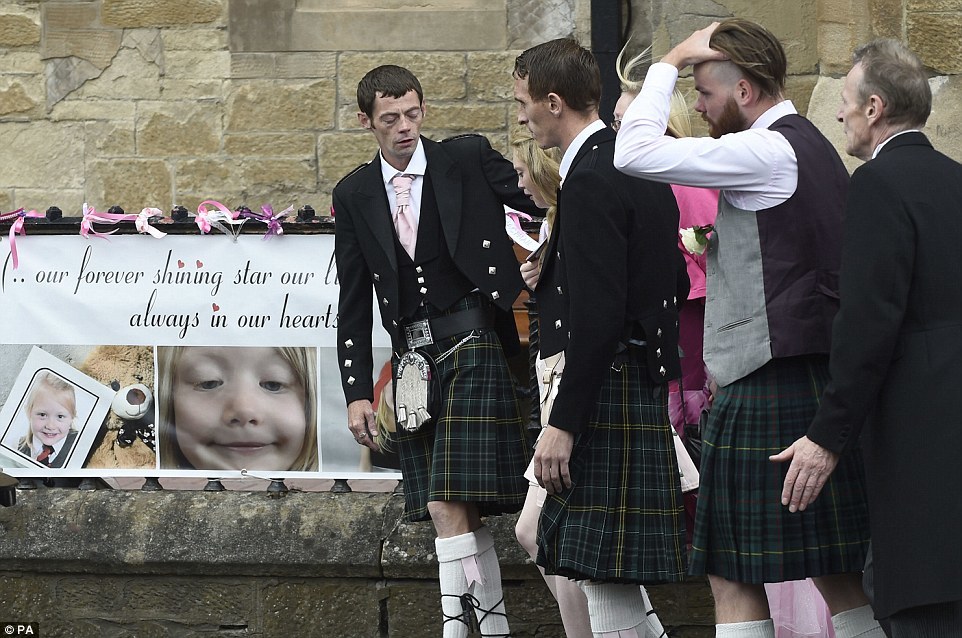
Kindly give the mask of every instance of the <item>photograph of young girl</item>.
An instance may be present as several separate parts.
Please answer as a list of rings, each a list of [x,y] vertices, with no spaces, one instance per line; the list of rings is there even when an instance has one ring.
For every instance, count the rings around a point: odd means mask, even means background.
[[[161,469],[219,470],[318,471],[316,381],[316,349],[300,347],[178,347],[157,347],[158,442]]]
[[[40,370],[36,375],[23,410],[29,425],[26,434],[19,438],[17,449],[23,455],[34,460],[42,465],[53,468],[62,468],[78,436],[75,424],[77,413],[77,400],[75,386],[49,370]]]

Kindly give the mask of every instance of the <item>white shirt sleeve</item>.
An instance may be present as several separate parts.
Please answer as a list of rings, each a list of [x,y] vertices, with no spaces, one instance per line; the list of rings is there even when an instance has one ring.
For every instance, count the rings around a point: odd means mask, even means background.
[[[746,210],[763,210],[784,202],[791,197],[797,186],[797,159],[793,148],[784,135],[766,128],[774,119],[766,118],[764,126],[722,136],[718,139],[708,137],[676,139],[665,135],[670,107],[670,97],[679,72],[672,64],[654,63],[650,68],[640,93],[631,103],[624,116],[616,140],[614,163],[619,170],[627,174],[665,183],[720,189],[731,204]],[[761,117],[753,126],[763,124]]]

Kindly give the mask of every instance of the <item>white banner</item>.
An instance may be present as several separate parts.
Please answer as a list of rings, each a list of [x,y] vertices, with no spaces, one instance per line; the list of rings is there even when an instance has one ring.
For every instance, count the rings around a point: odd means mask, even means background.
[[[335,351],[338,289],[331,234],[263,236],[168,236],[158,239],[143,235],[93,237],[29,234],[18,238],[19,267],[14,269],[8,238],[0,238],[0,322],[5,326],[0,348],[0,464],[18,475],[125,476],[133,472],[149,475],[255,476],[254,472],[332,478],[383,477],[390,459],[369,456],[349,432]],[[389,378],[389,337],[376,326],[373,337],[378,394]],[[57,429],[43,423],[42,401],[56,407],[65,425]],[[51,372],[69,384],[52,387]],[[86,397],[100,396],[95,411]],[[239,412],[245,412],[244,427],[237,426]]]

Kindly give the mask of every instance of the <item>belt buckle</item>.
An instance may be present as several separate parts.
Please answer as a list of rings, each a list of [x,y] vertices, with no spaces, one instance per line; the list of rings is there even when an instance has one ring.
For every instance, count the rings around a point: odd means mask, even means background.
[[[429,320],[425,319],[423,320],[415,321],[405,326],[404,329],[407,346],[412,349],[433,344],[434,342],[431,332]]]

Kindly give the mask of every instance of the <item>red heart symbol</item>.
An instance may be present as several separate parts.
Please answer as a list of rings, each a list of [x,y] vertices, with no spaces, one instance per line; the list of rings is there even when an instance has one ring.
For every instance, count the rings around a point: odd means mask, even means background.
[[[196,267],[198,268],[202,268],[204,265],[202,261],[198,260],[196,260]]]
[[[182,260],[178,260],[177,265],[178,263],[178,268],[183,268],[185,264],[184,263]]]
[[[214,303],[212,303],[212,308],[214,312],[218,311],[220,310],[220,306],[218,304]]]

